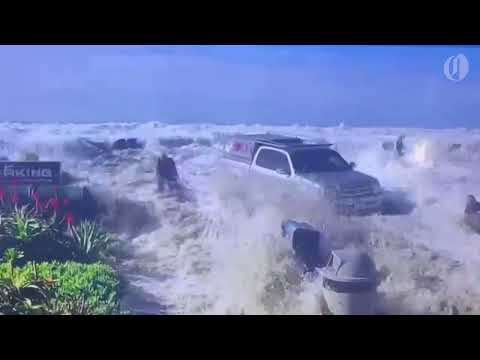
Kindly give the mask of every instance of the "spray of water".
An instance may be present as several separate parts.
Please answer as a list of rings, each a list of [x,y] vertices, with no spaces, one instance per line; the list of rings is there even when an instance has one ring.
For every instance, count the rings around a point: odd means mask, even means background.
[[[362,129],[338,128],[189,125],[179,126],[149,123],[123,126],[116,124],[86,125],[8,125],[0,131],[7,143],[0,147],[1,154],[11,158],[26,151],[38,152],[42,160],[64,160],[64,167],[77,175],[87,175],[89,187],[105,190],[138,203],[148,203],[148,213],[157,220],[152,226],[124,239],[128,255],[121,268],[134,287],[150,299],[167,306],[168,312],[184,314],[319,314],[321,287],[317,280],[302,279],[295,269],[290,246],[280,235],[280,222],[286,219],[308,222],[317,227],[325,226],[336,247],[358,247],[366,250],[373,256],[380,274],[381,311],[388,313],[480,313],[476,299],[480,293],[480,287],[474,276],[480,271],[480,236],[463,225],[462,216],[466,193],[479,194],[480,172],[477,166],[480,155],[478,133],[452,130],[445,133],[407,129]],[[354,219],[337,218],[309,192],[299,188],[292,194],[262,181],[229,172],[227,167],[218,164],[220,147],[226,135],[237,132],[254,133],[267,131],[303,137],[311,140],[325,138],[333,142],[348,161],[356,161],[359,170],[376,176],[386,188],[403,190],[416,205],[411,213],[398,216],[377,216]],[[63,143],[83,136],[96,140],[112,141],[118,137],[139,137],[147,142],[145,151],[138,153],[121,153],[77,161],[63,153]],[[155,157],[168,150],[177,163],[182,181],[195,195],[194,199],[182,202],[174,196],[161,196],[156,193],[153,169]],[[399,133],[406,133],[407,154],[402,158],[382,149],[381,142],[394,140]],[[202,141],[187,142],[173,148],[158,143],[157,138],[191,137],[192,130]],[[454,152],[447,150],[452,135],[463,146]]]

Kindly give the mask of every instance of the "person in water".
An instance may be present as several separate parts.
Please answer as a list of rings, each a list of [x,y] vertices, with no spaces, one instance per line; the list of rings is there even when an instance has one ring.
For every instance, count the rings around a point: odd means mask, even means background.
[[[176,166],[174,160],[165,154],[164,154],[158,159],[157,164],[156,172],[158,187],[158,191],[163,191],[167,187],[171,189],[177,187],[178,183],[178,174]]]
[[[405,153],[405,148],[404,143],[405,135],[402,135],[397,139],[395,148],[397,152],[397,153],[401,158]]]

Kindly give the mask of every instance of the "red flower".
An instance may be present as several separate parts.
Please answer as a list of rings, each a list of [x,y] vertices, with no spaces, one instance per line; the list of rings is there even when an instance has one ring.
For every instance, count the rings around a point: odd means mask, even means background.
[[[50,207],[55,211],[55,212],[59,210],[61,204],[60,203],[59,199],[55,197],[56,198],[52,198],[48,201],[47,208]]]
[[[12,195],[11,200],[12,204],[16,204],[14,205],[18,204],[19,200],[19,197],[17,193],[15,191]]]
[[[35,201],[39,201],[40,198],[39,197],[38,191],[37,193],[36,191],[32,193],[32,197]]]
[[[44,207],[41,201],[40,200],[36,200],[35,202],[35,206],[37,213],[43,211]]]
[[[241,150],[242,146],[242,144],[240,143],[234,143],[233,146],[233,151],[237,152]]]
[[[72,212],[68,212],[66,216],[66,219],[68,226],[74,226],[75,224],[75,217],[73,213]]]

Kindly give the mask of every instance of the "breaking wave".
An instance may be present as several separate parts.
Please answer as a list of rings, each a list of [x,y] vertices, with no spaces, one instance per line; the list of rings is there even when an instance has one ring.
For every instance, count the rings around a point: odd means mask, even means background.
[[[7,124],[1,131],[0,155],[17,160],[27,152],[35,152],[44,160],[62,160],[65,169],[82,179],[96,192],[115,205],[108,225],[120,233],[126,255],[121,268],[131,287],[128,306],[141,311],[159,313],[206,314],[320,314],[320,284],[314,279],[302,279],[295,268],[289,244],[280,236],[280,224],[285,218],[308,222],[318,227],[325,226],[336,247],[360,247],[373,256],[382,279],[379,289],[381,297],[380,311],[387,313],[440,314],[455,311],[462,313],[480,313],[480,305],[476,300],[480,292],[480,286],[475,277],[480,269],[480,237],[463,226],[461,221],[466,194],[479,194],[480,174],[480,134],[464,130],[369,129],[245,125],[225,126],[207,125],[169,125],[158,123],[137,124],[41,124]],[[300,189],[293,196],[273,186],[238,175],[219,165],[220,150],[227,135],[235,133],[254,133],[271,132],[302,137],[311,140],[326,139],[335,143],[335,147],[349,161],[356,161],[359,170],[376,176],[387,189],[404,192],[415,205],[411,213],[395,216],[377,216],[355,219],[339,219]],[[154,170],[156,156],[166,151],[175,158],[182,181],[194,196],[182,199],[155,193]],[[100,148],[78,157],[65,149],[65,145],[86,138],[94,142],[111,142],[120,137],[138,137],[146,142],[144,151],[103,152]],[[382,148],[382,141],[394,141],[401,132],[406,135],[406,155],[401,158]],[[130,225],[125,222],[125,207],[138,209]],[[145,220],[141,227],[135,227],[136,218]]]

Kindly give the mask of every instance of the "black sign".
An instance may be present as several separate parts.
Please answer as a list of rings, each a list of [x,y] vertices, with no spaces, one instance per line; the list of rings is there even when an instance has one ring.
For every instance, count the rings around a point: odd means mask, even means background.
[[[60,185],[61,179],[61,166],[60,162],[0,162],[0,184],[41,184]]]

